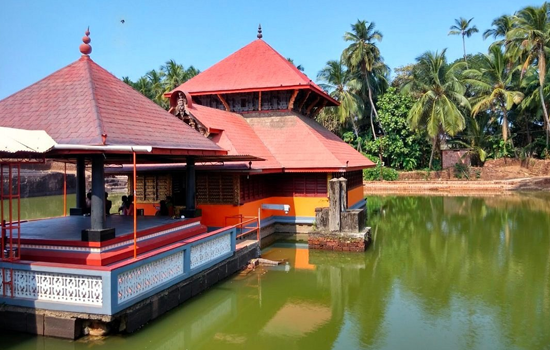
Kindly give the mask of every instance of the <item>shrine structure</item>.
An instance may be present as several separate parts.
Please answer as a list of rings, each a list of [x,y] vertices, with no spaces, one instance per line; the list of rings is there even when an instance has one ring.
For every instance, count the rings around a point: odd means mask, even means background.
[[[98,65],[90,58],[91,48],[88,30],[80,47],[82,55],[78,60],[28,87],[0,101],[0,234],[0,328],[11,330],[72,339],[94,331],[120,329],[133,332],[148,322],[245,266],[249,259],[259,255],[255,231],[251,231],[253,240],[237,240],[237,225],[228,225],[217,230],[208,230],[199,217],[138,216],[137,204],[131,216],[105,215],[105,168],[111,165],[133,164],[133,180],[137,175],[137,164],[166,163],[186,164],[186,208],[192,212],[195,204],[194,163],[201,162],[261,161],[257,156],[232,155],[155,104]],[[44,162],[46,158],[76,164],[77,180],[76,207],[70,210],[70,216],[28,221],[21,220],[20,172],[22,163]],[[91,207],[86,209],[85,167],[92,171]],[[152,310],[151,305],[162,299],[161,308]]]
[[[263,40],[260,30],[258,39],[166,94],[171,103],[168,113],[95,63],[90,57],[91,50],[89,32],[84,35],[80,59],[0,102],[0,132],[17,137],[0,150],[2,249],[0,267],[0,328],[70,338],[100,330],[122,330],[131,332],[240,269],[252,258],[258,256],[261,239],[275,232],[295,232],[309,230],[315,220],[316,208],[328,206],[328,181],[335,177],[347,179],[346,201],[349,208],[363,208],[362,170],[374,164],[315,121],[314,117],[324,108],[338,103]],[[21,163],[50,159],[77,164],[77,204],[68,216],[25,222],[20,221],[18,183]],[[105,176],[117,173],[128,174],[129,192],[135,196],[133,216],[105,215]],[[91,167],[92,180],[90,216],[86,215],[85,166]],[[51,141],[46,148],[32,146],[33,131]],[[159,203],[170,199],[173,212],[166,216],[159,216]]]
[[[315,121],[314,118],[323,108],[340,104],[264,41],[259,27],[258,38],[246,46],[164,95],[170,99],[170,112],[232,155],[245,154],[255,156],[264,160],[227,164],[209,164],[196,171],[196,205],[202,212],[202,222],[209,227],[223,227],[229,218],[261,216],[262,238],[274,232],[308,232],[315,219],[315,208],[328,206],[328,181],[334,177],[347,179],[347,208],[359,208],[365,205],[362,184],[362,169],[374,166],[372,162]],[[147,173],[137,188],[156,176],[164,176],[168,173],[177,174],[178,169],[165,166],[142,168]],[[156,198],[147,205],[147,197],[139,197],[140,207],[147,213],[154,213]],[[173,198],[176,204],[183,205],[183,197],[174,191]],[[154,188],[148,187],[140,193],[155,192]],[[172,181],[179,176],[173,174]]]

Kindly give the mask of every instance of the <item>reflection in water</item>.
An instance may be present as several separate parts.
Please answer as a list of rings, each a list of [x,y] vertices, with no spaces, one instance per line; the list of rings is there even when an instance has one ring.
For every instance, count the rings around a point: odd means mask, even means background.
[[[548,196],[491,198],[387,197],[373,199],[381,208],[369,220],[376,240],[366,253],[340,253],[308,250],[302,246],[273,246],[262,254],[266,259],[287,259],[290,268],[268,269],[260,268],[253,272],[233,277],[150,324],[136,334],[95,339],[87,338],[76,342],[14,334],[0,336],[6,349],[82,349],[86,348],[117,349],[362,349],[544,349],[550,342],[550,222]]]

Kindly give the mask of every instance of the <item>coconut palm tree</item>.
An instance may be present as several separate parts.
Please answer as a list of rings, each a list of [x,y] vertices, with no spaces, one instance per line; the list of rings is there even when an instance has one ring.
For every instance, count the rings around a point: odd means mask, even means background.
[[[127,76],[123,76],[125,77],[122,77],[122,81],[128,85],[132,87],[134,86],[134,84],[132,80]]]
[[[150,84],[150,92],[151,96],[149,96],[153,101],[164,108],[168,107],[167,106],[167,101],[163,98],[164,88],[163,79],[162,74],[154,69],[146,73],[145,77],[149,80]]]
[[[479,69],[470,69],[464,72],[465,82],[471,85],[475,91],[475,96],[471,98],[472,108],[472,115],[475,116],[482,111],[498,111],[502,118],[502,139],[507,143],[509,132],[508,111],[512,108],[514,104],[519,104],[522,100],[524,96],[522,92],[511,89],[515,72],[508,69],[506,63],[506,59],[500,46],[491,46],[488,55],[484,55],[481,61]]]
[[[151,99],[151,84],[149,80],[144,76],[139,79],[133,84],[134,89],[135,89],[148,98]]]
[[[459,139],[453,141],[456,143],[470,149],[469,153],[471,154],[472,165],[481,166],[485,162],[487,155],[487,150],[490,149],[492,135],[491,130],[488,130],[491,124],[491,118],[488,113],[482,113],[475,118],[472,116],[468,116],[466,120],[467,126],[464,134],[459,136]]]
[[[378,63],[383,61],[378,48],[374,41],[381,41],[383,36],[379,31],[375,30],[375,26],[374,22],[360,21],[358,19],[357,23],[351,25],[353,31],[345,33],[344,40],[352,43],[342,52],[342,62],[354,72],[360,74],[362,81],[366,86],[369,103],[372,110],[378,120],[378,114],[374,103],[373,94],[373,89],[369,76],[373,71],[374,68]],[[373,136],[376,140],[375,132]]]
[[[369,100],[369,92],[368,88],[370,87],[373,96],[380,96],[385,93],[389,86],[389,76],[390,68],[380,60],[373,65],[373,69],[367,75],[368,84],[361,84],[361,91],[360,96],[362,97],[362,101]],[[369,116],[372,133],[375,140],[376,140],[376,131],[374,125],[374,119],[373,117],[374,109],[370,107],[369,112]],[[379,130],[383,132],[383,129],[381,124],[379,118],[377,118],[377,123]],[[358,81],[362,81],[361,77],[359,77]]]
[[[539,82],[539,95],[544,117],[546,132],[546,147],[548,148],[550,129],[549,117],[544,98],[544,88],[545,78],[547,74],[546,59],[547,52],[550,50],[550,4],[546,2],[540,7],[535,7],[529,6],[519,11],[514,17],[515,26],[508,32],[507,39],[522,49],[525,58],[523,62],[521,75],[522,79],[530,64],[536,62],[538,70]]]
[[[426,128],[428,134],[432,139],[432,150],[429,163],[429,169],[431,170],[436,146],[440,137],[446,133],[452,136],[465,128],[465,119],[461,109],[470,109],[470,104],[464,95],[465,87],[457,77],[457,72],[465,63],[460,62],[452,65],[447,64],[445,53],[446,49],[440,53],[427,52],[416,59],[417,63],[413,71],[413,80],[404,87],[403,91],[411,93],[416,100],[408,114],[408,119],[412,129]]]
[[[506,38],[507,33],[512,29],[513,25],[513,17],[508,15],[503,15],[493,20],[492,25],[495,28],[487,29],[483,34],[483,38],[486,39],[492,36],[494,39],[501,38]],[[500,41],[498,43],[502,44],[504,42]]]
[[[360,84],[353,76],[347,67],[343,64],[341,60],[332,60],[327,62],[326,66],[317,74],[317,79],[323,82],[319,85],[330,94],[334,98],[340,102],[340,106],[337,107],[337,116],[341,125],[347,122],[351,123],[356,137],[359,141],[359,133],[357,121],[362,115],[362,107],[363,103],[357,93],[360,88]],[[361,152],[361,141],[357,145],[357,150]]]
[[[200,73],[200,70],[191,65],[190,67],[185,70],[185,76],[186,80],[188,80],[192,78]]]
[[[470,24],[473,18],[467,20],[461,17],[459,19],[455,19],[455,25],[451,26],[448,35],[461,35],[463,43],[464,61],[467,62],[466,54],[465,41],[465,37],[471,37],[471,35],[479,31],[475,25],[470,27]]]
[[[289,57],[288,59],[287,57],[287,61],[293,64],[299,71],[304,72],[305,68],[300,64],[297,65],[295,64],[293,59]]]
[[[164,87],[164,92],[168,92],[172,90],[180,85],[187,80],[186,77],[186,72],[182,64],[177,64],[174,60],[170,60],[165,63],[165,65],[161,66],[161,73],[163,77]]]

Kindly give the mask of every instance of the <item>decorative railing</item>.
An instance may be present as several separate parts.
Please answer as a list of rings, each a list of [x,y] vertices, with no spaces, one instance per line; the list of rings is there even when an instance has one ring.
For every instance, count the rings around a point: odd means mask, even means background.
[[[258,217],[252,216],[245,216],[241,214],[237,215],[229,216],[225,217],[225,226],[231,223],[232,225],[236,220],[235,228],[237,229],[237,233],[236,237],[239,241],[239,239],[252,238],[260,241],[260,222]]]
[[[96,306],[102,305],[102,288],[103,282],[100,276],[78,274],[58,272],[42,271],[23,270],[15,268],[2,268],[0,271],[0,285],[3,281],[10,282],[13,277],[13,298],[17,298],[29,300],[62,302],[70,304],[80,304]],[[6,288],[2,285],[3,293],[12,298],[12,288]]]
[[[0,303],[59,311],[69,311],[111,315],[188,278],[232,256],[235,251],[237,230],[233,225],[219,230],[194,237],[175,244],[168,250],[135,260],[130,260],[118,267],[89,267],[52,264],[34,264],[4,261],[0,262]]]

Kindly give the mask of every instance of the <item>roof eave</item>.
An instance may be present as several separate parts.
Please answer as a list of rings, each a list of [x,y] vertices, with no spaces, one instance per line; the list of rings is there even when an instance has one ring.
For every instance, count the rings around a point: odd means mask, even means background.
[[[309,89],[319,94],[329,102],[328,107],[332,102],[332,106],[338,106],[341,104],[329,95],[323,90],[321,90],[312,85],[308,84],[301,84],[297,85],[284,85],[271,87],[251,88],[233,89],[221,90],[199,91],[188,92],[192,96],[213,95],[217,94],[240,93],[272,91],[291,90],[302,90]],[[165,93],[163,96],[170,99],[172,93],[178,89]]]

